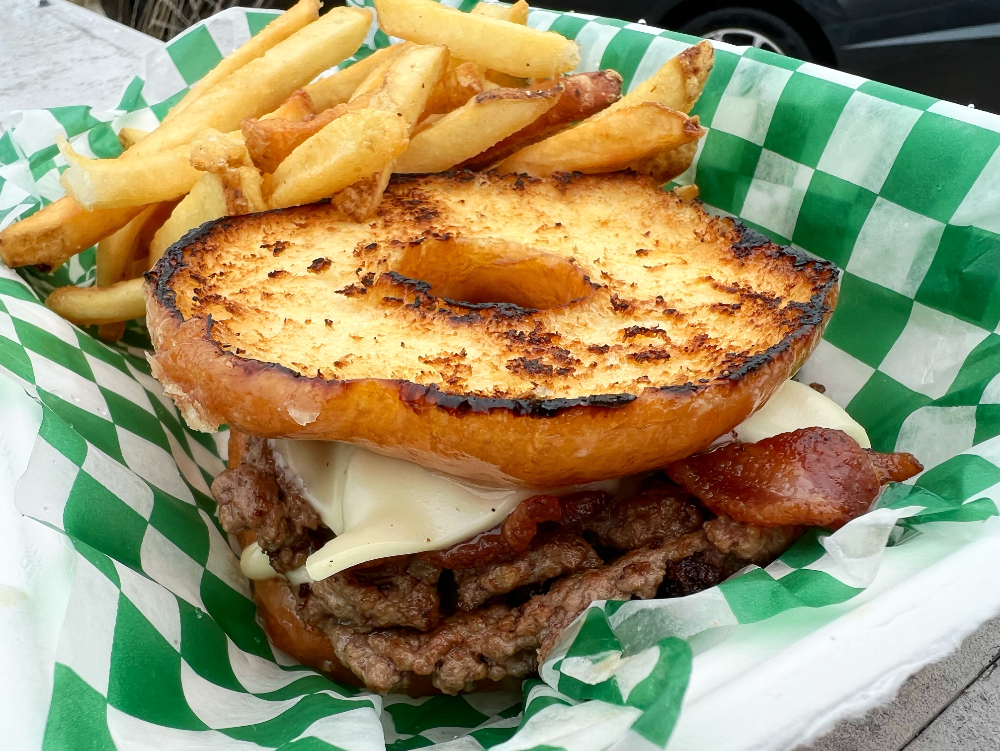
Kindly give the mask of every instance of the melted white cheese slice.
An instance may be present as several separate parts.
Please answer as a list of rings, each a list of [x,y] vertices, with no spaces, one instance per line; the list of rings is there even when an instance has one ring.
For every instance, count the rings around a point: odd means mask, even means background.
[[[301,493],[337,537],[309,557],[305,566],[286,575],[294,584],[323,579],[360,563],[386,557],[443,549],[497,526],[523,499],[540,494],[562,495],[580,490],[597,489],[615,493],[620,483],[616,480],[554,489],[524,489],[488,487],[429,470],[411,462],[383,456],[357,446],[336,442],[272,440],[276,460],[290,477],[297,479]],[[843,430],[865,448],[871,448],[866,431],[832,400],[800,382],[788,381],[756,413],[734,430],[739,441],[753,442],[809,426]],[[266,554],[254,542],[243,551],[240,566],[247,578],[261,580],[277,576]]]
[[[864,428],[833,400],[804,384],[789,380],[754,414],[735,429],[738,441],[751,443],[783,433],[810,427],[820,427],[840,430],[852,437],[864,448],[871,448],[871,443]]]
[[[554,489],[499,488],[480,485],[426,469],[405,460],[386,457],[357,446],[335,442],[277,440],[272,442],[276,459],[288,475],[300,479],[302,494],[337,536],[308,558],[305,568],[310,578],[318,581],[355,565],[380,558],[442,549],[471,538],[500,524],[523,499],[540,494],[562,495],[579,490],[595,489],[616,492],[618,480]]]
[[[256,541],[251,543],[244,548],[240,557],[240,569],[247,578],[256,581],[267,580],[281,575],[271,567],[269,556],[260,549],[259,545]]]
[[[240,557],[240,567],[243,574],[249,579],[256,581],[264,580],[282,576],[272,568],[268,555],[260,547],[256,541],[248,545],[243,551]],[[293,584],[312,583],[304,566],[286,573],[285,577]]]

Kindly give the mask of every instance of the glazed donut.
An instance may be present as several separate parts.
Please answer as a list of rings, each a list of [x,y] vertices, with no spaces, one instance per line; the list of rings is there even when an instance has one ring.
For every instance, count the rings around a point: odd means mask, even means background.
[[[360,225],[346,221],[325,203],[220,220],[192,232],[171,248],[146,277],[147,318],[154,347],[153,371],[194,428],[213,430],[224,422],[254,436],[348,441],[473,480],[550,487],[646,472],[697,452],[744,420],[796,371],[818,342],[838,295],[836,266],[773,243],[730,219],[718,219],[640,175],[624,174],[535,178],[461,172],[393,180],[374,220]]]

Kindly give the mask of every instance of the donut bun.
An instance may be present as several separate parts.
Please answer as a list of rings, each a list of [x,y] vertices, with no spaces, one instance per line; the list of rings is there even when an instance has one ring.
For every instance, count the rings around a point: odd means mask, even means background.
[[[254,436],[348,441],[470,479],[548,487],[646,472],[691,455],[743,421],[798,369],[817,344],[837,299],[837,267],[775,244],[730,219],[717,219],[646,178],[627,173],[538,179],[514,175],[455,173],[393,180],[372,222],[348,223],[325,203],[232,218],[204,225],[171,247],[146,278],[148,324],[154,346],[153,371],[193,427],[212,431],[224,422]]]

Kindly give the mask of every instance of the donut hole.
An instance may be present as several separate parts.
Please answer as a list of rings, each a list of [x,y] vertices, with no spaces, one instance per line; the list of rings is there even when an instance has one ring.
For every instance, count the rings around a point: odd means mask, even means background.
[[[431,284],[430,294],[456,302],[469,304],[508,303],[524,308],[541,310],[564,306],[588,296],[593,292],[593,287],[583,270],[573,260],[507,240],[454,238],[445,240],[427,238],[423,242],[410,244],[401,256],[395,270],[404,276]]]

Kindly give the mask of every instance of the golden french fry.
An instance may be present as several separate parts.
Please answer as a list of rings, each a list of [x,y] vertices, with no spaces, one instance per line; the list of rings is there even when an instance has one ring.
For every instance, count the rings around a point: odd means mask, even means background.
[[[406,124],[407,133],[411,134],[425,108],[429,97],[446,70],[449,58],[448,48],[438,45],[414,46],[402,53],[387,67],[380,86],[366,96],[367,107],[401,115]]]
[[[279,166],[273,175],[272,190],[269,202],[272,209],[310,203],[331,196],[349,186],[383,169],[406,148],[408,131],[404,118],[395,113],[372,109],[360,109],[348,113],[332,122],[297,148]]]
[[[521,150],[504,160],[497,169],[503,173],[525,173],[540,177],[562,172],[602,173],[624,169],[634,162],[696,140],[706,132],[699,124],[697,117],[693,118],[656,102],[642,102],[630,107],[619,109],[607,116],[599,113],[580,124]]]
[[[487,83],[492,84],[496,86],[508,88],[517,88],[526,86],[528,82],[523,78],[513,76],[493,70],[487,70],[484,74]]]
[[[193,101],[174,117],[162,124],[125,154],[134,156],[147,155],[186,143],[205,128],[215,128],[224,132],[236,130],[245,117],[258,117],[274,110],[292,93],[306,85],[320,73],[347,58],[361,45],[368,30],[372,15],[368,10],[349,7],[336,7],[316,21],[307,25],[231,74]]]
[[[427,129],[432,125],[440,121],[445,115],[443,114],[433,114],[427,116],[419,121],[417,125],[414,129],[411,135],[415,135],[420,132]]]
[[[268,208],[262,194],[262,180],[260,172],[256,168],[244,166],[230,171],[223,179],[227,207],[226,214],[232,216],[264,211]]]
[[[197,170],[217,173],[240,166],[248,166],[252,164],[246,146],[240,133],[225,134],[213,129],[206,129],[197,135],[192,141],[189,148],[189,164]]]
[[[469,12],[473,15],[484,15],[492,18],[522,25],[528,24],[529,6],[524,0],[519,0],[511,6],[500,2],[480,2]],[[484,79],[483,91],[494,87],[515,88],[524,87],[527,83],[525,79],[513,76],[493,70],[484,71],[479,68],[481,74]],[[465,63],[460,59],[458,63]]]
[[[106,342],[111,343],[121,339],[125,332],[126,326],[126,322],[119,322],[115,323],[99,324],[97,328],[98,338]]]
[[[651,77],[639,85],[630,93],[597,115],[595,119],[609,116],[617,110],[643,102],[657,102],[677,111],[689,112],[699,98],[714,64],[714,51],[710,43],[706,40],[683,51],[669,60]],[[641,174],[648,174],[661,183],[665,183],[686,171],[693,161],[696,151],[696,143],[692,142],[680,147],[655,154],[629,165],[632,170]]]
[[[689,185],[677,186],[673,191],[684,203],[689,204],[693,203],[698,197],[700,192],[698,186],[694,184],[687,184]]]
[[[361,85],[373,72],[405,50],[413,46],[411,43],[403,43],[380,49],[360,61],[331,75],[313,82],[304,88],[318,112],[348,101]]]
[[[391,165],[378,172],[351,185],[335,194],[331,198],[331,206],[353,222],[363,222],[370,218],[375,212],[382,199],[385,190],[391,177],[392,169]]]
[[[149,268],[149,249],[156,234],[171,216],[179,201],[162,202],[142,228],[132,261],[130,271],[125,279],[133,278],[140,275]]]
[[[63,138],[59,143],[60,152],[71,166],[61,175],[60,182],[67,194],[88,210],[142,206],[176,198],[187,193],[198,178],[198,172],[188,162],[189,146],[183,145],[138,159],[91,159],[77,154]]]
[[[266,210],[266,205],[262,197],[260,172],[255,168],[241,134],[223,134],[208,128],[191,143],[191,164],[198,169],[218,175],[221,179],[224,187],[228,215],[237,215]]]
[[[682,174],[690,167],[697,152],[697,141],[693,141],[670,150],[659,153],[630,165],[631,169],[637,173],[649,175],[661,183],[666,183]]]
[[[129,127],[122,127],[117,136],[119,142],[123,149],[128,149],[147,135],[149,131],[137,128]]]
[[[108,287],[80,287],[68,286],[55,289],[45,301],[46,306],[70,322],[83,326],[109,324],[131,320],[145,316],[145,304],[143,294],[143,279],[139,278],[121,282]]]
[[[545,90],[497,89],[477,95],[463,106],[449,113],[428,128],[413,136],[407,149],[396,161],[393,168],[396,173],[423,173],[444,171],[485,151],[500,141],[527,126],[556,104],[563,91],[560,85]]]
[[[522,25],[527,25],[529,10],[528,3],[523,0],[519,0],[511,6],[498,2],[480,2],[471,11],[471,15],[481,15]]]
[[[183,98],[168,113],[163,122],[169,121],[225,78],[252,61],[261,57],[269,50],[318,18],[321,4],[318,0],[300,0],[295,5],[269,23],[256,35],[226,57],[190,88]]]
[[[283,160],[303,142],[338,117],[353,109],[361,108],[362,102],[356,106],[352,104],[340,104],[325,110],[313,118],[298,122],[279,118],[259,119],[248,118],[242,122],[242,133],[251,161],[264,172],[272,173]]]
[[[189,194],[176,206],[170,216],[155,234],[149,247],[149,266],[156,262],[170,246],[191,230],[200,226],[206,222],[225,216],[227,212],[227,202],[223,183],[220,177],[211,173],[203,173]]]
[[[304,89],[299,89],[290,96],[276,109],[260,118],[264,120],[276,118],[298,122],[308,119],[316,114],[312,99]]]
[[[465,62],[448,70],[442,77],[434,88],[424,109],[423,116],[446,113],[456,109],[467,103],[474,96],[483,92],[485,79],[481,67],[471,62]]]
[[[689,112],[699,98],[714,64],[714,52],[710,42],[706,40],[685,50],[669,60],[652,76],[595,117],[602,118],[610,115],[617,110],[633,106],[642,102],[656,102],[680,112]]]
[[[353,110],[368,107],[402,113],[408,124],[417,108],[428,99],[428,92],[435,90],[435,83],[443,73],[448,52],[445,47],[420,47],[407,43],[397,54],[384,60],[368,77],[348,102],[336,105],[321,112],[312,119],[296,122],[276,118],[255,120],[250,118],[243,121],[243,137],[254,163],[265,172],[273,172],[299,145],[338,118]]]
[[[618,100],[621,95],[622,77],[613,70],[598,71],[572,74],[558,79],[550,79],[535,85],[530,89],[543,89],[558,85],[562,87],[563,92],[556,104],[531,124],[460,166],[462,168],[478,171],[485,170],[528,145],[541,141],[568,127],[573,123],[582,121]]]
[[[134,255],[137,251],[143,228],[160,208],[160,203],[148,207],[121,229],[98,243],[96,254],[96,287],[108,287],[130,277]],[[102,324],[98,326],[98,336],[104,341],[110,342],[117,341],[124,333],[124,322]]]
[[[379,24],[386,33],[421,44],[445,44],[456,57],[514,76],[541,78],[551,77],[573,69],[580,60],[579,46],[575,43],[553,32],[545,32],[485,15],[468,14],[429,0],[374,0]]]
[[[33,265],[48,269],[58,268],[70,257],[89,247],[125,225],[142,210],[142,206],[92,211],[87,211],[69,196],[65,196],[28,217],[5,228],[0,234],[0,259],[11,268]]]
[[[122,228],[98,243],[96,254],[96,284],[100,287],[108,287],[126,278],[130,270],[131,262],[138,246],[143,227],[159,208],[159,203],[149,206]]]

